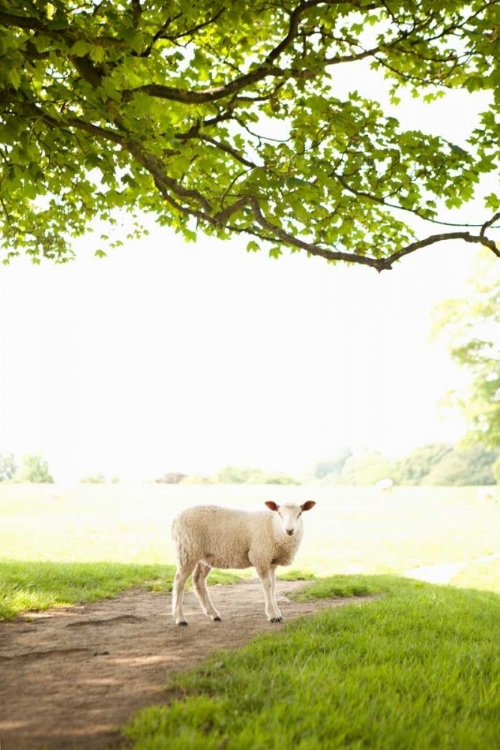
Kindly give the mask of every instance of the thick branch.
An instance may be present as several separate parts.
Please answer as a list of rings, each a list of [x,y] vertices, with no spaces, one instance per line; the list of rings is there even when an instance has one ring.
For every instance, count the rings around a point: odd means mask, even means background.
[[[197,104],[213,102],[234,94],[269,77],[282,77],[288,75],[287,71],[276,68],[260,68],[250,73],[242,76],[222,86],[213,87],[200,91],[193,91],[157,84],[151,84],[124,91],[124,96],[126,100],[136,93],[144,93],[154,97],[190,104]]]
[[[483,235],[472,235],[468,232],[451,232],[441,234],[433,235],[425,239],[410,244],[380,261],[379,260],[380,270],[390,269],[395,262],[403,257],[420,249],[434,244],[449,240],[462,240],[470,243],[483,245],[492,251],[498,257],[500,257],[500,251],[494,241],[487,238]]]
[[[212,207],[208,200],[198,191],[185,188],[173,179],[167,176],[161,163],[153,156],[142,151],[139,146],[128,144],[127,149],[137,162],[143,166],[153,177],[157,186],[164,198],[168,189],[180,198],[185,199],[194,200],[200,205],[203,210],[203,216],[212,214]]]
[[[384,258],[380,258],[353,253],[332,251],[314,243],[308,243],[290,234],[275,224],[266,219],[262,213],[257,197],[252,195],[241,199],[214,217],[217,223],[223,223],[229,220],[230,216],[248,204],[251,208],[256,222],[274,238],[289,246],[304,250],[310,254],[322,257],[328,260],[336,261],[340,260],[370,266],[380,271],[385,270],[390,270],[395,262],[408,255],[422,248],[448,240],[462,240],[470,243],[483,245],[492,251],[496,256],[500,258],[500,250],[494,241],[487,238],[483,235],[472,235],[468,232],[456,232],[444,233],[430,236],[422,240],[414,242]]]
[[[269,54],[266,59],[266,64],[272,64],[279,56],[296,38],[299,28],[302,15],[310,9],[322,4],[325,4],[323,0],[306,0],[300,4],[290,13],[289,29],[287,34],[284,38]]]
[[[17,16],[17,15],[0,11],[0,24],[9,27],[20,28],[47,33],[46,27],[42,22],[35,18],[26,16]]]
[[[487,229],[493,226],[498,219],[500,219],[500,211],[496,213],[495,213],[493,217],[488,221],[483,224],[480,231],[480,236],[484,236],[486,232]]]

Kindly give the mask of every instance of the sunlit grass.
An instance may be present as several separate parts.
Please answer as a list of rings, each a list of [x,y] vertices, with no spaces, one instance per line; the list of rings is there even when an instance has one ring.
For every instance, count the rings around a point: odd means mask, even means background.
[[[321,750],[379,748],[386,750],[429,750],[437,748],[481,750],[498,746],[500,663],[497,646],[500,638],[500,597],[493,594],[442,587],[388,577],[351,577],[315,582],[307,594],[321,596],[376,593],[383,595],[374,600],[324,611],[315,616],[292,622],[276,633],[264,636],[242,650],[217,654],[201,668],[177,677],[167,685],[174,698],[169,706],[150,707],[136,716],[125,731],[135,750],[252,750],[259,747],[274,750]]]
[[[272,496],[278,502],[317,499],[317,506],[305,519],[305,537],[294,566],[278,572],[290,580],[313,580],[301,598],[380,596],[372,600],[332,610],[290,624],[241,651],[219,654],[202,669],[176,678],[170,688],[177,697],[169,707],[153,707],[137,716],[127,730],[136,750],[222,749],[330,750],[349,748],[484,750],[497,746],[500,672],[498,646],[500,635],[500,597],[488,592],[436,586],[375,573],[402,573],[414,567],[449,562],[471,562],[453,581],[454,586],[500,590],[500,560],[472,561],[499,552],[500,506],[477,499],[475,488],[398,488],[386,496],[369,489],[282,487],[173,487],[139,486],[86,487],[62,493],[54,487],[0,486],[0,607],[0,618],[10,619],[21,612],[111,597],[133,585],[160,591],[170,590],[175,569],[170,527],[173,516],[189,504],[210,503],[255,509]],[[211,574],[212,583],[238,580],[233,571]]]
[[[0,485],[0,554],[2,558],[26,564],[27,585],[18,580],[15,591],[4,584],[1,594],[4,617],[20,611],[86,600],[86,586],[76,582],[73,598],[66,583],[56,597],[50,588],[37,594],[36,571],[44,569],[39,563],[59,563],[66,572],[70,563],[79,581],[78,565],[94,565],[96,572],[104,561],[108,572],[115,566],[108,595],[148,579],[150,566],[159,570],[175,563],[170,530],[172,519],[183,508],[202,502],[252,509],[262,508],[264,500],[273,497],[279,502],[316,499],[317,505],[305,518],[305,536],[293,567],[279,570],[279,575],[292,579],[348,573],[401,574],[416,566],[458,561],[467,562],[499,551],[500,506],[488,500],[478,500],[475,488],[397,488],[390,494],[378,494],[373,488],[220,486],[209,487],[141,485],[85,486],[63,491],[51,485],[8,485]],[[453,584],[500,590],[498,564],[474,564],[454,579]],[[234,573],[230,571],[217,578],[212,574],[210,581],[235,580]],[[132,572],[130,579],[122,575],[127,565]],[[238,575],[253,575],[253,570],[238,571]]]
[[[21,612],[29,610],[42,610],[52,607],[66,606],[78,602],[88,602],[112,597],[124,589],[140,584],[151,589],[163,588],[170,591],[175,570],[172,566],[95,563],[65,563],[9,561],[4,559],[0,564],[0,619],[11,619]]]
[[[0,556],[10,559],[85,562],[109,561],[139,564],[173,564],[174,559],[170,528],[173,517],[183,508],[200,503],[213,503],[251,509],[262,508],[265,499],[300,501],[312,497],[318,504],[305,518],[304,540],[296,558],[296,567],[320,575],[339,573],[402,573],[413,567],[452,561],[466,561],[498,551],[500,544],[497,530],[500,526],[500,505],[478,500],[475,488],[396,488],[392,493],[382,494],[371,488],[310,487],[174,486],[140,485],[82,486],[63,492],[49,485],[41,487],[0,483]]]
[[[0,620],[10,620],[21,613],[29,611],[36,611],[111,598],[124,590],[139,585],[145,590],[158,591],[171,591],[175,570],[175,566],[146,565],[111,563],[64,563],[9,561],[0,559]],[[209,579],[209,584],[226,583],[233,583],[240,578],[234,574],[226,571],[213,571]]]
[[[486,560],[474,563],[468,566],[453,578],[452,585],[465,588],[472,588],[493,591],[500,594],[500,559],[494,560]]]

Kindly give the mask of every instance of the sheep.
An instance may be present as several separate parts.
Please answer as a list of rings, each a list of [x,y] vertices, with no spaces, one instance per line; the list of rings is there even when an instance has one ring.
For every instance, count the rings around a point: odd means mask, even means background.
[[[275,589],[275,575],[277,565],[290,565],[297,551],[303,536],[302,513],[311,509],[316,503],[310,500],[301,505],[285,504],[280,506],[268,500],[265,504],[271,512],[265,511],[250,512],[208,505],[197,506],[184,510],[173,520],[172,535],[176,547],[177,567],[173,585],[172,614],[177,625],[187,625],[183,612],[183,599],[185,583],[191,574],[195,593],[204,612],[215,621],[221,621],[221,616],[211,601],[206,584],[206,579],[212,567],[241,569],[254,566],[261,582],[265,600],[265,613],[271,623],[282,622],[283,618],[276,602]]]
[[[491,487],[481,487],[477,489],[477,499],[481,501],[494,500],[494,493]]]
[[[378,491],[383,492],[388,492],[392,491],[394,484],[393,480],[389,478],[385,478],[380,480],[376,482],[375,487]]]

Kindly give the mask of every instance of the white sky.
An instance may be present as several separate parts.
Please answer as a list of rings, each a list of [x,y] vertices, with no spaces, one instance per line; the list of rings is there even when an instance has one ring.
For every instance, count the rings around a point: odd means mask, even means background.
[[[298,471],[342,445],[370,446],[397,454],[431,440],[453,440],[459,435],[457,422],[441,422],[435,408],[454,378],[454,371],[443,348],[428,345],[429,313],[436,301],[458,292],[472,256],[469,248],[438,248],[415,255],[393,271],[379,275],[370,269],[331,267],[320,260],[293,255],[274,261],[263,255],[249,255],[234,243],[199,242],[196,246],[183,244],[164,231],[150,239],[133,244],[103,260],[83,256],[68,266],[33,266],[22,260],[0,270],[0,450],[21,453],[43,451],[60,481],[100,470],[123,477],[152,478],[170,470],[210,472],[230,463]]]
[[[458,376],[442,345],[429,345],[430,311],[438,301],[461,293],[476,251],[468,245],[446,243],[417,253],[383,275],[361,267],[334,267],[319,259],[285,254],[278,262],[262,254],[247,254],[239,240],[223,243],[200,238],[196,245],[187,244],[167,230],[154,229],[150,237],[133,243],[101,260],[93,257],[92,235],[80,247],[78,260],[61,267],[44,262],[38,268],[19,258],[0,270],[0,452],[43,452],[57,481],[68,482],[98,471],[128,479],[157,477],[168,471],[211,473],[231,463],[300,473],[318,458],[333,454],[340,446],[372,447],[396,456],[430,441],[456,441],[464,430],[459,416],[442,420],[436,406]],[[442,129],[450,139],[459,143],[471,122],[467,120],[468,95],[458,95],[431,108],[410,101],[404,112],[415,127]]]

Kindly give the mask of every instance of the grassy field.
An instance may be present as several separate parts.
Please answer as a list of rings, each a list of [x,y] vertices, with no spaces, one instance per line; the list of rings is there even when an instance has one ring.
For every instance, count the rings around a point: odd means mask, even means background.
[[[499,747],[500,683],[500,660],[497,649],[500,636],[500,595],[442,587],[388,576],[356,577],[324,579],[308,592],[308,597],[346,595],[350,589],[383,594],[382,599],[327,611],[288,624],[278,635],[264,635],[245,649],[217,654],[199,670],[177,676],[168,688],[175,697],[168,706],[150,707],[135,716],[125,731],[135,750],[341,750],[494,750]]]
[[[253,509],[261,508],[265,499],[301,501],[312,497],[318,504],[305,518],[305,536],[294,567],[320,576],[340,574],[402,574],[415,567],[450,562],[472,563],[458,572],[453,584],[500,591],[500,561],[474,562],[500,551],[500,505],[486,499],[478,500],[475,488],[396,488],[390,493],[380,493],[371,488],[309,487],[120,485],[100,486],[81,486],[65,492],[52,485],[10,485],[3,483],[0,487],[0,617],[11,618],[17,612],[32,608],[38,609],[113,595],[119,590],[142,582],[147,586],[170,588],[174,561],[170,530],[172,518],[183,508],[202,502]]]
[[[340,573],[402,573],[416,566],[453,561],[468,561],[500,551],[500,504],[477,499],[476,488],[396,488],[390,493],[379,493],[373,488],[307,487],[125,485],[81,486],[71,491],[61,491],[50,485],[6,485],[0,485],[0,558],[16,560],[63,562],[111,562],[164,565],[174,563],[170,531],[171,519],[183,508],[200,503],[211,503],[257,510],[267,498],[279,502],[315,499],[318,505],[305,517],[305,536],[296,561],[298,566],[320,575]]]
[[[495,556],[500,550],[500,505],[478,498],[474,488],[398,488],[386,495],[371,489],[312,487],[267,487],[85,486],[66,493],[53,487],[0,485],[0,618],[11,619],[17,612],[112,596],[131,585],[170,589],[174,570],[170,531],[171,520],[182,508],[201,502],[256,509],[267,499],[301,501],[314,498],[318,505],[305,517],[305,538],[290,575],[300,569],[322,577],[306,595],[321,597],[376,593],[384,595],[375,601],[336,609],[292,623],[238,651],[219,654],[201,669],[177,677],[169,687],[174,699],[169,706],[151,707],[134,717],[126,729],[127,745],[135,750],[274,750],[366,750],[442,750],[493,750],[499,747],[500,685],[500,595],[500,562]],[[413,567],[449,563],[465,563],[449,586],[437,586],[398,577]],[[221,577],[214,580],[234,580],[230,571]]]

